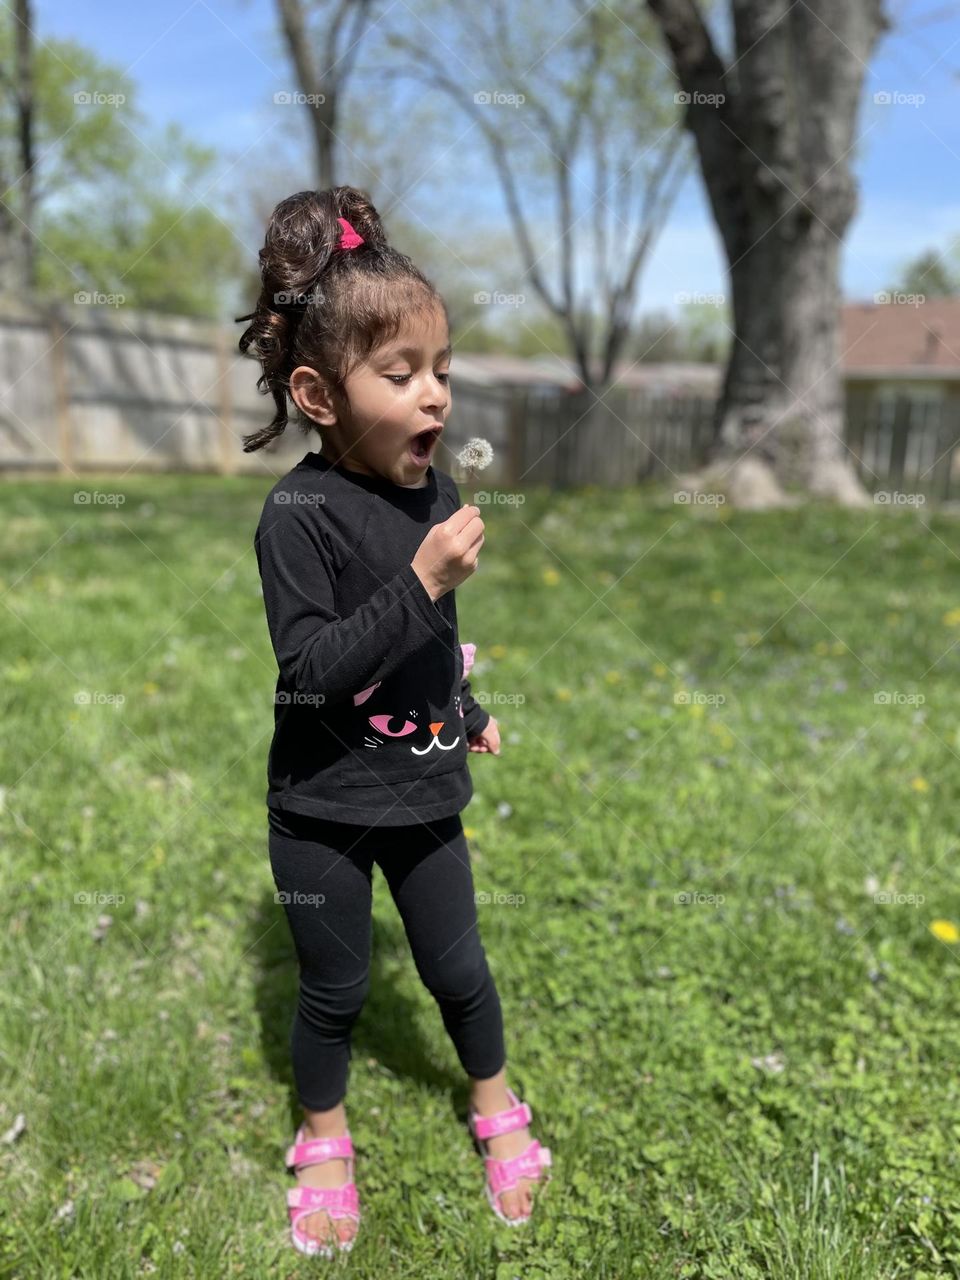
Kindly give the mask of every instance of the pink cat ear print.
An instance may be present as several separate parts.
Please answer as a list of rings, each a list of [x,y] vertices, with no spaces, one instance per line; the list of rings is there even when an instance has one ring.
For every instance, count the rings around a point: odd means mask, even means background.
[[[366,701],[372,694],[381,682],[378,681],[372,686],[352,696],[354,705],[360,705]]]
[[[464,667],[464,677],[469,673],[474,663],[476,645],[471,643],[461,644]],[[358,706],[367,701],[381,682],[377,681],[373,686],[353,695],[353,704]]]

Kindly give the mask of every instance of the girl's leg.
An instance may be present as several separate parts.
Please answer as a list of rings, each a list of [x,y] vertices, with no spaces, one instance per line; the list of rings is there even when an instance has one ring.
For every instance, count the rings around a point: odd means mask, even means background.
[[[364,850],[361,828],[269,810],[269,849],[272,872],[297,950],[300,977],[298,1001],[290,1036],[293,1073],[307,1131],[312,1138],[342,1136],[348,1131],[344,1100],[348,1079],[352,1028],[360,1012],[368,988],[371,933],[372,855]],[[338,1159],[306,1167],[297,1176],[302,1185],[325,1187],[343,1185],[347,1178],[347,1161]],[[320,1239],[331,1239],[330,1217],[321,1210],[303,1219],[299,1229]],[[343,1218],[336,1225],[341,1240],[355,1235],[356,1222]]]
[[[479,934],[471,864],[460,815],[449,818],[416,826],[393,828],[376,855],[404,924],[418,973],[438,1004],[445,1027],[469,1079],[471,1101],[482,1116],[511,1106],[507,1092],[503,1022],[499,998]],[[501,1160],[520,1154],[532,1139],[528,1127],[488,1140],[489,1154]],[[521,1178],[516,1189],[503,1193],[502,1206],[508,1217],[530,1212],[530,1180]]]

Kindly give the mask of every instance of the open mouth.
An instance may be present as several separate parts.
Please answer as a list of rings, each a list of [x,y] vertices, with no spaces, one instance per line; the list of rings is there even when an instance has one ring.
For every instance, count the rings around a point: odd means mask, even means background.
[[[410,446],[410,453],[416,463],[422,465],[428,463],[437,440],[441,433],[442,427],[430,428],[416,434],[412,439]]]

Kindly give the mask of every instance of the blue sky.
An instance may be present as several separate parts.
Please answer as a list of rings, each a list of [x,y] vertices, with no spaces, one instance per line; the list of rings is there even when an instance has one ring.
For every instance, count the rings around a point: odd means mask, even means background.
[[[855,167],[860,183],[860,208],[844,247],[842,285],[848,299],[867,299],[892,281],[901,262],[930,246],[942,251],[960,238],[960,77],[960,4],[907,0],[889,5],[899,29],[885,37],[870,68],[859,125]],[[106,60],[125,68],[138,84],[138,102],[154,123],[178,120],[192,136],[236,157],[269,130],[273,93],[293,87],[269,0],[177,0],[161,5],[102,0],[48,0],[37,7],[38,35],[77,38]],[[642,280],[641,309],[673,309],[676,292],[724,292],[723,258],[698,176],[694,173],[682,191]],[[493,180],[484,189],[464,188],[464,218],[482,210],[491,230],[506,222]],[[265,149],[280,154],[274,135],[232,171],[230,180],[257,182],[253,167]],[[925,96],[920,105],[873,103],[875,92]],[[400,132],[397,145],[409,147],[417,141]],[[451,122],[451,143],[462,130],[461,122]],[[456,190],[444,188],[445,200],[456,200]],[[428,200],[419,212],[429,226]],[[364,186],[363,178],[344,177]]]

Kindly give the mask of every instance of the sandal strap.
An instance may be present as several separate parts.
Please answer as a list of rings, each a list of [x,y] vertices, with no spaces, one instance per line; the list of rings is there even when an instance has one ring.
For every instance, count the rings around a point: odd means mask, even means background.
[[[321,1163],[334,1158],[353,1158],[354,1152],[351,1138],[347,1136],[322,1139],[313,1139],[303,1142],[296,1142],[288,1148],[285,1158],[285,1162],[288,1169]]]
[[[542,1147],[535,1138],[521,1155],[505,1160],[500,1160],[493,1157],[486,1157],[485,1162],[490,1189],[496,1196],[502,1192],[516,1187],[520,1178],[525,1178],[535,1181],[539,1180],[542,1167],[552,1165],[552,1156],[549,1148]]]
[[[508,1089],[508,1094],[514,1104],[509,1108],[488,1116],[481,1116],[471,1112],[471,1126],[477,1139],[485,1139],[505,1134],[529,1125],[532,1121],[532,1110],[526,1102],[521,1102],[513,1092]]]
[[[304,1211],[319,1209],[327,1210],[332,1218],[351,1216],[359,1219],[359,1198],[357,1188],[353,1181],[342,1186],[333,1188],[322,1188],[298,1186],[287,1191],[287,1204],[291,1214],[291,1221],[297,1221]]]

